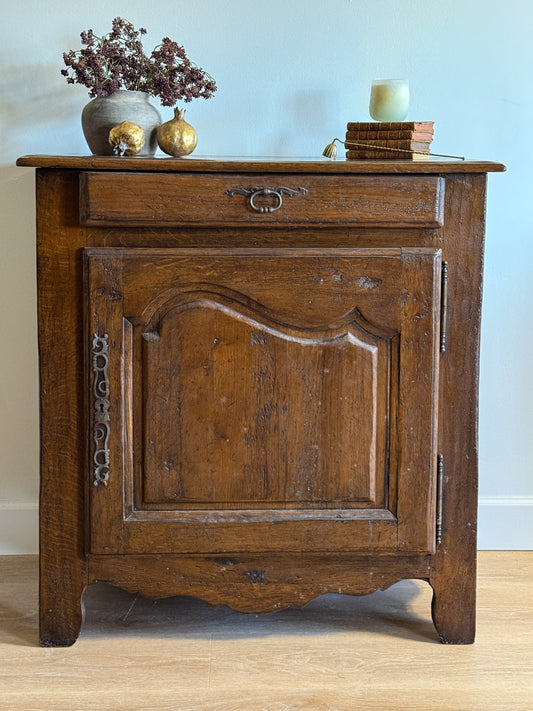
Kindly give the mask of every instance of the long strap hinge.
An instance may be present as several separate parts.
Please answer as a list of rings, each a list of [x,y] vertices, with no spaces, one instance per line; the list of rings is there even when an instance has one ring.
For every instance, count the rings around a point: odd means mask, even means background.
[[[439,546],[442,542],[443,526],[443,499],[444,477],[444,459],[443,455],[439,453],[437,456],[437,500],[436,523],[436,542]]]
[[[448,309],[448,265],[447,261],[442,262],[441,283],[441,301],[440,324],[440,351],[445,353],[447,345],[447,331]]]

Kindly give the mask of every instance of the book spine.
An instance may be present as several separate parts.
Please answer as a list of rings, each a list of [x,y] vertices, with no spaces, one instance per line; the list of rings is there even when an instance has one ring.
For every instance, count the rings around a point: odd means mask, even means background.
[[[433,139],[433,134],[425,132],[404,130],[379,131],[381,132],[357,130],[359,131],[347,131],[346,136],[346,140],[361,141],[374,141],[378,140],[382,141],[387,140],[401,141],[408,140],[430,143]]]
[[[346,140],[346,149],[359,148],[378,148],[382,147],[387,148],[394,148],[406,150],[416,150],[429,151],[431,146],[426,142],[422,142],[406,140],[382,140],[371,139],[364,141],[359,141],[361,140],[351,142]]]
[[[424,159],[429,157],[429,153],[406,151],[392,151],[365,149],[358,150],[348,150],[346,154],[346,160],[365,160],[369,159],[374,160],[399,160]]]
[[[417,131],[428,133],[434,133],[434,122],[349,122],[347,125],[347,131],[375,131],[379,132],[384,131],[398,131],[402,130]]]

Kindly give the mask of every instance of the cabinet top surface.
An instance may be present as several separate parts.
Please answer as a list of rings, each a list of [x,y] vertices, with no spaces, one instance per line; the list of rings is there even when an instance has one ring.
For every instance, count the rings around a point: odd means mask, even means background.
[[[501,172],[505,170],[505,166],[497,162],[470,160],[430,159],[425,161],[409,160],[360,161],[350,160],[331,160],[324,158],[222,157],[196,157],[178,158],[156,157],[127,157],[80,155],[26,155],[17,160],[17,166],[81,170],[167,172],[229,172],[242,173],[250,172],[341,174],[403,174],[407,173],[420,174],[473,173]]]

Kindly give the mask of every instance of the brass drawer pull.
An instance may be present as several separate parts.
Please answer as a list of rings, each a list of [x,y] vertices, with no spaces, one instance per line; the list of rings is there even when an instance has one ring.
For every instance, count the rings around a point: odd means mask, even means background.
[[[250,206],[254,211],[262,213],[271,213],[276,211],[282,206],[283,196],[291,197],[299,195],[304,195],[308,192],[306,188],[300,187],[297,190],[285,187],[278,187],[274,188],[264,187],[250,187],[246,188],[239,188],[227,190],[226,194],[231,197],[239,195],[249,196],[249,202]],[[273,205],[259,205],[255,203],[255,199],[259,197],[273,197],[277,202]]]

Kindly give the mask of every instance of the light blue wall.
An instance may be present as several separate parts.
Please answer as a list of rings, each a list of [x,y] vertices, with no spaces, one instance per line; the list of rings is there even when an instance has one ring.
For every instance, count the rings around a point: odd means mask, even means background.
[[[187,104],[187,117],[200,134],[197,155],[317,156],[334,136],[342,137],[347,120],[367,120],[369,88],[372,78],[408,77],[412,95],[410,119],[435,121],[434,151],[505,162],[509,172],[489,176],[480,423],[481,480],[480,547],[533,547],[533,467],[530,452],[532,369],[531,265],[532,261],[532,145],[528,135],[532,116],[533,3],[529,0],[412,0],[403,3],[396,0],[271,0],[264,4],[243,0],[160,0],[154,4],[135,0],[81,4],[57,0],[29,0],[4,7],[0,29],[1,125],[0,137],[1,267],[0,295],[3,335],[0,351],[0,552],[22,552],[36,549],[37,435],[32,171],[12,167],[17,156],[29,153],[87,153],[78,118],[88,95],[83,88],[68,86],[60,74],[62,51],[78,47],[81,29],[108,32],[113,17],[122,16],[149,30],[144,45],[150,50],[165,34],[183,44],[191,58],[213,75],[220,86],[214,99]],[[172,116],[171,108],[162,108],[165,120]]]

